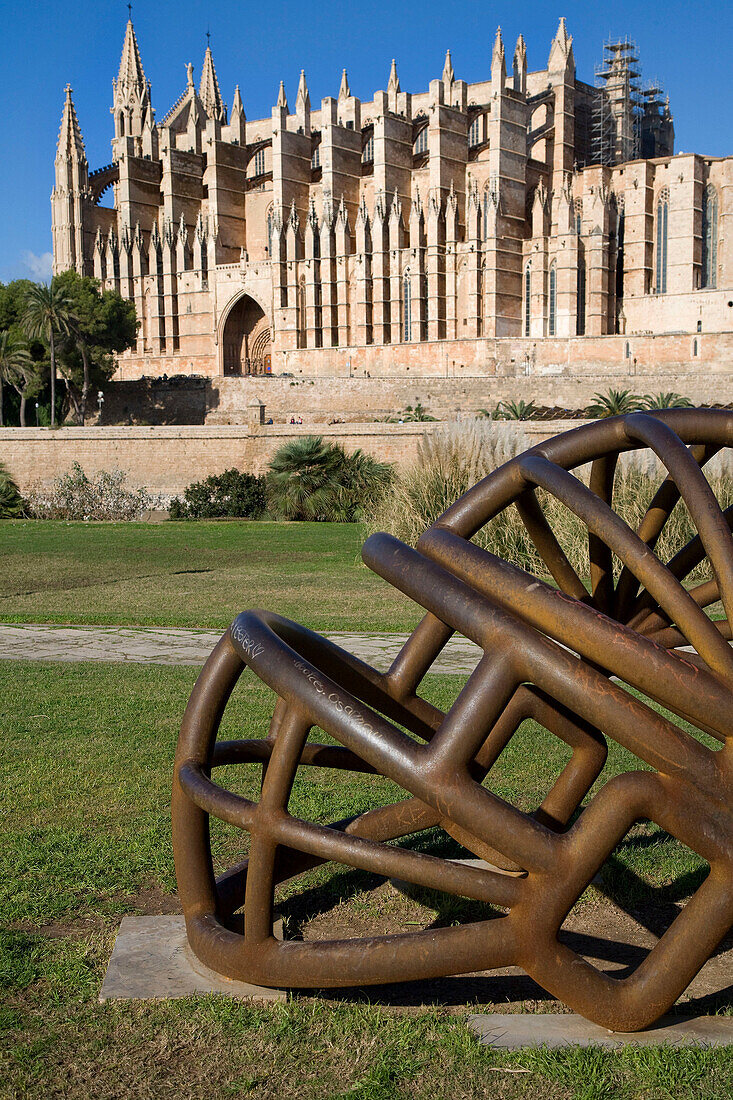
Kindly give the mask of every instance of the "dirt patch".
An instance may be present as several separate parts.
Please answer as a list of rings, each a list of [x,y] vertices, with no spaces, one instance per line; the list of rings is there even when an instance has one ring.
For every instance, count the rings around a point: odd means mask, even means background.
[[[333,897],[325,890],[312,890],[304,897],[294,897],[277,906],[285,917],[285,937],[310,941],[357,938],[406,932],[487,918],[498,913],[487,906],[459,900],[423,891],[406,894],[389,882],[375,878],[369,883],[362,881],[351,897]],[[320,992],[320,998],[336,1001],[367,1001],[409,1011],[436,1003],[458,1013],[479,1005],[502,1012],[568,1012],[567,1008],[515,966],[493,970],[412,983]],[[598,969],[622,979],[632,972],[654,946],[681,906],[652,907],[627,912],[593,888],[565,922],[559,938]],[[733,938],[728,936],[678,1001],[681,1011],[707,1013],[733,1008]]]
[[[12,930],[32,934],[38,934],[51,939],[66,939],[81,941],[96,933],[103,933],[109,926],[111,921],[118,923],[121,917],[89,912],[70,915],[40,926],[24,920],[8,925]],[[177,914],[182,912],[178,896],[165,893],[157,882],[151,881],[144,885],[134,894],[121,896],[119,903],[121,912],[145,915],[156,915]]]

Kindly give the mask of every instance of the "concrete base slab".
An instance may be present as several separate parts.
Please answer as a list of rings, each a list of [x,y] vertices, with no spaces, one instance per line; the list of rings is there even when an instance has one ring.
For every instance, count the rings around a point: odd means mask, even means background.
[[[478,1037],[481,1044],[498,1049],[511,1050],[542,1047],[557,1048],[572,1046],[584,1047],[595,1046],[613,1049],[628,1045],[649,1046],[668,1045],[678,1047],[692,1047],[733,1045],[733,1017],[664,1017],[653,1027],[643,1031],[631,1033],[612,1032],[575,1014],[475,1014],[468,1017],[469,1025]]]
[[[99,995],[99,1002],[120,999],[168,999],[188,996],[195,993],[221,993],[237,998],[284,1002],[287,998],[287,992],[230,980],[205,967],[191,952],[187,942],[184,917],[180,915],[142,916],[127,915],[123,918]]]

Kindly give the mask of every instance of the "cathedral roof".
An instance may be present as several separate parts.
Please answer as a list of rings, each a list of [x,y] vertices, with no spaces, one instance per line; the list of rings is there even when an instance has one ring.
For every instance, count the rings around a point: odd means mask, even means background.
[[[210,47],[207,46],[204,59],[199,89],[199,97],[208,116],[216,119],[222,123],[226,124],[226,108],[222,100]]]

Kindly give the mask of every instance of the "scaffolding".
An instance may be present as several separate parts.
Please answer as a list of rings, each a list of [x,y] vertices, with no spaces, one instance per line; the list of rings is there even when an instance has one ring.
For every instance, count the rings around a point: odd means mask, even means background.
[[[612,166],[640,156],[642,143],[642,125],[645,113],[646,98],[641,82],[641,70],[638,51],[635,42],[627,39],[605,42],[602,63],[596,67],[591,132],[592,163]]]

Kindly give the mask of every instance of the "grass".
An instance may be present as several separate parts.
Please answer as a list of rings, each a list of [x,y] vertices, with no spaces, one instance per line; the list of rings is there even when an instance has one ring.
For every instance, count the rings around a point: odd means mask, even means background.
[[[627,1048],[619,1053],[576,1049],[505,1054],[480,1048],[466,1026],[465,1014],[434,1005],[412,1014],[382,1005],[297,996],[286,1004],[258,1007],[207,996],[166,1003],[97,1004],[96,997],[122,912],[175,909],[169,814],[170,772],[178,725],[196,670],[142,666],[0,664],[0,776],[5,859],[0,887],[0,1097],[88,1097],[294,1097],[312,1100],[377,1100],[442,1097],[553,1100],[710,1100],[733,1096],[732,1051]],[[700,861],[658,830],[639,826],[616,852],[610,890],[628,903],[651,882],[666,903],[680,896],[680,876],[688,889],[701,872]],[[529,722],[499,760],[491,787],[526,809],[535,804],[566,758],[563,746]],[[292,809],[324,821],[361,810],[398,792],[388,781],[327,771],[318,781],[298,778],[293,792]],[[272,704],[270,692],[245,675],[225,716],[221,736],[263,736]],[[305,882],[334,905],[348,897],[368,908],[369,898],[358,877],[321,867]],[[213,845],[222,863],[242,856],[244,837],[218,828]],[[446,706],[456,693],[456,677],[428,679],[425,693],[438,705]],[[612,747],[608,774],[629,768],[634,758]],[[256,781],[249,769],[237,769],[237,789],[254,793]],[[292,890],[284,893],[285,916],[298,914]]]
[[[364,530],[356,524],[251,522],[90,523],[53,521],[1,521],[0,526],[0,621],[226,628],[242,609],[265,606],[320,630],[411,630],[422,617],[415,605],[368,570],[359,559]]]

